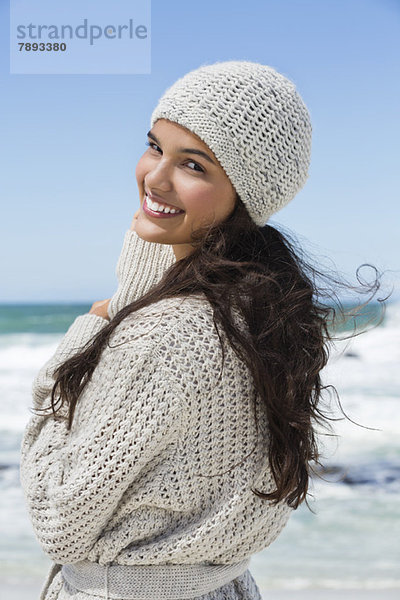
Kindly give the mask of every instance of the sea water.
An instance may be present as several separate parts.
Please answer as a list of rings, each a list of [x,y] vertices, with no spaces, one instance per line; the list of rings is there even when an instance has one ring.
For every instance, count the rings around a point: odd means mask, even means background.
[[[280,535],[270,546],[252,557],[249,567],[261,590],[312,588],[348,588],[377,589],[400,588],[400,354],[400,303],[389,303],[382,322],[351,340],[338,341],[332,348],[328,365],[322,372],[323,383],[332,384],[336,387],[343,410],[355,424],[346,419],[332,422],[336,437],[322,435],[330,432],[318,427],[324,471],[312,478],[307,502],[313,512],[303,503],[292,515],[287,525]],[[42,583],[51,563],[36,541],[28,516],[19,482],[19,452],[23,430],[30,416],[32,381],[37,372],[54,352],[63,335],[76,316],[88,312],[90,306],[77,304],[61,305],[16,305],[0,305],[0,585],[8,583]],[[343,417],[332,395],[326,394],[323,402],[332,418]],[[375,320],[379,310],[375,304],[368,309]],[[341,335],[347,334],[344,326]]]

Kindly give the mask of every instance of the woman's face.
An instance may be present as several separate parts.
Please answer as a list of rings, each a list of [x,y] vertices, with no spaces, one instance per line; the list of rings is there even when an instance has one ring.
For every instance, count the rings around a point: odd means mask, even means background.
[[[172,245],[177,261],[190,253],[194,250],[191,241],[191,232],[201,226],[222,222],[230,215],[234,208],[236,200],[236,193],[230,181],[211,150],[196,135],[179,125],[164,119],[159,119],[148,133],[148,141],[150,145],[138,162],[135,172],[140,198],[140,211],[136,223],[136,233],[144,240]],[[184,212],[174,213],[153,212],[158,207],[151,203],[151,196],[159,205],[174,207]],[[150,195],[149,204],[146,194]]]

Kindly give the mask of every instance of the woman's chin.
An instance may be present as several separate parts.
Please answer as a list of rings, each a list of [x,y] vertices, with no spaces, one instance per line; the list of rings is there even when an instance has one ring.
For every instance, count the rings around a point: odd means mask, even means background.
[[[152,242],[169,244],[174,243],[167,240],[167,234],[163,228],[159,225],[157,223],[153,223],[148,220],[145,215],[141,215],[137,220],[135,230],[138,236],[145,241]]]

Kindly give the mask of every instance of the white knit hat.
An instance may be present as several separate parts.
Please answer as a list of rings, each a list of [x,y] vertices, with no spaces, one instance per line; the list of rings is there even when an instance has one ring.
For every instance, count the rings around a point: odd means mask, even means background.
[[[247,209],[254,222],[260,226],[264,225],[270,216],[289,202],[304,185],[307,179],[310,161],[312,129],[309,113],[294,84],[270,66],[241,60],[220,62],[202,66],[184,75],[164,92],[151,116],[151,128],[158,119],[163,118],[182,125],[195,134],[212,150]]]

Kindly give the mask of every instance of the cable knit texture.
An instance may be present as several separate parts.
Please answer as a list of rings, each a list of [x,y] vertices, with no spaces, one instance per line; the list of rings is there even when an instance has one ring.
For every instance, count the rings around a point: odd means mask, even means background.
[[[265,492],[275,488],[268,465],[266,443],[268,427],[265,411],[255,392],[250,373],[226,341],[226,362],[220,379],[222,351],[213,320],[212,308],[204,295],[200,295],[159,301],[128,316],[117,326],[77,404],[71,431],[67,430],[65,421],[48,416],[32,415],[25,429],[21,446],[20,480],[35,534],[43,550],[54,562],[42,589],[41,600],[89,600],[124,597],[110,594],[106,582],[103,595],[73,589],[62,577],[61,566],[89,561],[103,565],[205,565],[238,563],[267,547],[279,535],[293,510],[283,502],[275,506],[251,493],[251,486]],[[127,230],[118,264],[118,288],[111,304],[111,316],[144,293],[161,278],[161,271],[174,262],[170,246],[143,241],[134,231]],[[55,368],[85,345],[109,321],[88,312],[75,319],[53,355],[35,377],[32,387],[33,407],[49,406]],[[260,599],[260,593],[250,571],[246,572],[219,588],[201,596],[202,600]],[[161,588],[156,600],[164,598]]]
[[[218,62],[200,67],[184,75],[165,91],[152,113],[150,122],[152,127],[158,119],[164,118],[182,125],[194,133],[211,149],[229,178],[255,223],[262,227],[271,215],[287,204],[303,187],[307,180],[311,155],[312,127],[309,112],[293,82],[269,66],[249,61],[240,60]]]

